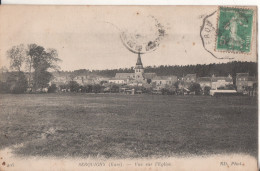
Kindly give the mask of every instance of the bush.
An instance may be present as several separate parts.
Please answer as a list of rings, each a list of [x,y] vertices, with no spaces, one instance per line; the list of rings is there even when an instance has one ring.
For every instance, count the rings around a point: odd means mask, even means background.
[[[71,92],[78,92],[79,91],[80,85],[75,81],[70,81],[68,84],[68,88],[69,88]]]
[[[93,86],[92,92],[93,91],[95,93],[100,93],[102,88],[101,85],[97,84],[96,84],[94,85]]]
[[[84,87],[86,87],[86,93],[91,93],[93,89],[93,86],[92,85],[88,85]]]
[[[0,93],[9,93],[10,92],[8,84],[5,82],[0,82]]]
[[[162,95],[172,95],[176,94],[175,89],[171,88],[163,88],[161,89]]]
[[[26,91],[28,83],[25,76],[23,72],[12,72],[7,78],[6,84],[7,84],[9,90],[8,91],[8,92],[16,94],[24,93]]]
[[[48,93],[52,93],[56,92],[57,88],[56,84],[52,84],[52,85],[48,87]]]
[[[119,91],[119,86],[117,85],[112,85],[111,90],[112,93],[118,93]]]
[[[80,92],[84,92],[85,93],[87,88],[85,87],[87,86],[79,86],[79,88]]]
[[[236,86],[232,84],[228,84],[227,86],[226,84],[226,89],[229,90],[236,90]]]
[[[66,89],[67,90],[68,89],[68,85],[61,85],[59,86],[60,90],[62,90]]]
[[[205,86],[203,92],[204,90],[204,95],[210,95],[210,93],[211,87],[207,86]]]
[[[199,95],[201,91],[201,89],[200,84],[196,83],[192,83],[189,88],[190,92],[195,92],[195,95]]]

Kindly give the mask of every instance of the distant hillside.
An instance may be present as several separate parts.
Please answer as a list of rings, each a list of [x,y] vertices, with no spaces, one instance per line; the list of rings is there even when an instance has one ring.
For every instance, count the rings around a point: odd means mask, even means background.
[[[236,78],[236,73],[249,73],[250,76],[256,76],[256,78],[258,74],[257,67],[257,63],[253,62],[228,62],[230,63],[214,64],[207,64],[202,65],[200,64],[196,65],[174,66],[151,66],[145,67],[145,71],[146,73],[151,72],[155,73],[159,76],[164,76],[175,75],[178,77],[182,77],[187,75],[188,74],[197,74],[197,77],[202,77],[211,76],[215,73],[215,76],[228,76],[230,73],[234,80],[235,76]],[[74,77],[80,75],[87,75],[91,77],[101,76],[104,77],[109,77],[109,78],[113,77],[118,73],[133,73],[134,71],[134,67],[130,67],[132,68],[109,69],[103,70],[95,70],[91,71],[86,69],[81,69],[73,71],[61,71],[51,73],[55,76],[58,72],[59,74],[60,75]],[[0,80],[2,80],[6,77],[3,71],[0,71]]]
[[[230,73],[234,78],[237,72],[238,73],[242,73],[247,72],[252,76],[257,75],[257,63],[253,62],[238,62],[234,61],[236,62],[223,63],[219,64],[208,64],[200,65],[202,64],[179,66],[180,65],[172,66],[167,66],[163,65],[159,66],[151,66],[145,67],[145,72],[153,72],[160,76],[175,75],[179,77],[186,76],[184,75],[196,73],[199,77],[211,76],[214,74],[217,76],[226,76]],[[134,68],[133,67],[131,68],[103,70],[93,70],[92,73],[95,74],[107,77],[114,77],[116,73],[125,72],[127,73],[134,72]]]

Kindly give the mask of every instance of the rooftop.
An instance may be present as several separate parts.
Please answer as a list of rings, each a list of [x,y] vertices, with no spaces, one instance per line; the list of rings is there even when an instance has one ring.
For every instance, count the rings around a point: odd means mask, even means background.
[[[233,82],[232,77],[212,77],[212,82],[217,82],[219,80],[224,80],[228,82],[232,82],[232,80]]]
[[[116,73],[115,78],[126,78],[134,76],[134,73]]]
[[[152,79],[154,80],[169,80],[176,79],[177,81],[177,76],[157,76]]]
[[[158,75],[155,73],[144,73],[144,78],[148,79],[152,79]]]
[[[208,82],[206,81],[211,82],[211,77],[198,77],[197,80],[199,82]]]
[[[237,73],[236,76],[239,77],[248,77],[249,75],[249,73]]]
[[[253,76],[249,76],[248,79],[248,81],[257,81],[257,78]]]

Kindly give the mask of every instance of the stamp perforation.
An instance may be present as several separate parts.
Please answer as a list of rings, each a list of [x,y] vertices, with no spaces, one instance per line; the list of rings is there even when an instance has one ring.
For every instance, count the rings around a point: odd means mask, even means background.
[[[236,50],[232,49],[234,50],[221,50],[217,49],[217,45],[219,30],[219,23],[220,13],[220,9],[221,7],[233,9],[239,9],[252,10],[253,12],[252,20],[252,24],[254,24],[255,18],[255,13],[253,9],[248,7],[240,6],[218,6],[217,14],[216,31],[215,40],[215,44],[214,51],[216,52],[227,53],[238,54],[251,55],[252,53],[252,48],[253,36],[255,32],[255,30],[253,26],[252,28],[250,48],[249,52],[244,52]]]

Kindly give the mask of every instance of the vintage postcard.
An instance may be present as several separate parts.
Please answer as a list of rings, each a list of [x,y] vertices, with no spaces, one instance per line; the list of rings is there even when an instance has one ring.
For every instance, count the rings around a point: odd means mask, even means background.
[[[0,10],[0,171],[14,171],[33,170],[37,171],[60,170],[76,171],[81,170],[120,171],[124,170],[215,171],[258,171],[257,159],[258,155],[258,93],[257,6],[77,6],[1,5]]]

